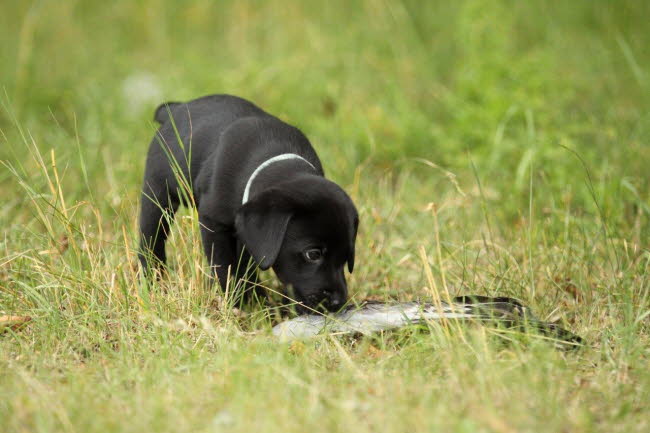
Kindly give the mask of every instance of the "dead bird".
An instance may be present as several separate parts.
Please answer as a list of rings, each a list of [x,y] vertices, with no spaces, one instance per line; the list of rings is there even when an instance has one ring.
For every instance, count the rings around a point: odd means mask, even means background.
[[[583,344],[582,338],[552,323],[540,321],[518,300],[506,297],[460,296],[452,299],[451,304],[441,300],[440,304],[415,302],[387,303],[372,301],[365,302],[359,306],[350,306],[337,314],[328,316],[317,314],[303,315],[280,323],[273,328],[272,333],[282,341],[308,338],[327,333],[368,335],[380,331],[400,328],[411,325],[446,319],[457,319],[483,322],[492,321],[511,328],[524,328],[528,327],[553,340],[556,346],[564,349],[578,347]]]

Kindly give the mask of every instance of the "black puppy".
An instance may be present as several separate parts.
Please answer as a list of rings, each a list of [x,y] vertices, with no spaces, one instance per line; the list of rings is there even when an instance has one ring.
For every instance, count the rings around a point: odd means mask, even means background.
[[[349,272],[353,272],[358,215],[352,200],[339,186],[325,178],[321,163],[309,141],[298,129],[285,123],[244,99],[227,95],[211,95],[185,103],[166,103],[157,108],[154,119],[161,125],[149,147],[142,192],[140,223],[141,237],[140,261],[147,276],[156,267],[164,266],[166,260],[165,243],[169,230],[169,223],[180,203],[197,207],[204,250],[223,289],[229,278],[250,278],[245,269],[251,258],[263,270],[272,267],[279,278],[286,286],[292,287],[295,299],[310,308],[323,307],[329,310],[337,310],[345,303],[347,296],[344,268],[346,261]]]

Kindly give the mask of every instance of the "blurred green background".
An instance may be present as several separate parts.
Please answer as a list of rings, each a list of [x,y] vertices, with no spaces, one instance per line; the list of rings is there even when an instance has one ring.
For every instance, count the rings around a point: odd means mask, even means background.
[[[616,197],[634,199],[629,187],[621,186],[622,179],[647,201],[650,124],[650,33],[648,29],[649,1],[454,1],[329,1],[325,2],[207,1],[4,1],[0,16],[0,83],[3,89],[0,122],[2,137],[1,159],[26,161],[15,123],[31,134],[41,149],[54,148],[61,159],[69,160],[68,181],[76,179],[77,152],[81,152],[90,172],[109,168],[122,187],[137,190],[145,151],[153,130],[151,119],[154,107],[163,100],[185,100],[211,93],[230,93],[246,97],[304,130],[324,158],[326,170],[338,180],[350,181],[358,164],[401,169],[405,157],[422,157],[453,170],[466,170],[471,157],[484,176],[506,176],[515,193],[529,191],[524,169],[534,160],[537,174],[547,177],[552,192],[585,177],[580,164],[561,144],[579,152],[599,179],[615,178]],[[106,175],[90,179],[99,188],[115,188],[106,184]]]

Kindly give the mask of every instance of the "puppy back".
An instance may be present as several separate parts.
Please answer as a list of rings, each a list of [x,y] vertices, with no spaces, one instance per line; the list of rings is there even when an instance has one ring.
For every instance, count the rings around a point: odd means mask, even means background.
[[[161,125],[168,121],[170,117],[169,115],[172,110],[177,106],[183,104],[179,102],[175,102],[169,101],[171,102],[165,102],[158,106],[155,111],[154,116],[154,120]]]

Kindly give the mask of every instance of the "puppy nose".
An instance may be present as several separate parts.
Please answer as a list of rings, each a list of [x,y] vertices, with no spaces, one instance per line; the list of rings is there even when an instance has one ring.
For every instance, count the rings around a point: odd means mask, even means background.
[[[337,311],[343,306],[346,301],[346,295],[345,291],[337,291],[333,292],[325,292],[326,297],[328,310],[333,311]]]

